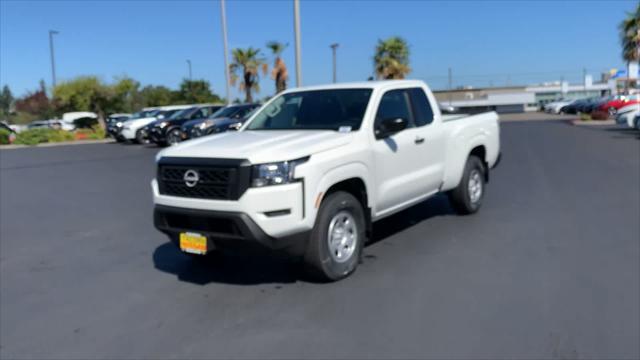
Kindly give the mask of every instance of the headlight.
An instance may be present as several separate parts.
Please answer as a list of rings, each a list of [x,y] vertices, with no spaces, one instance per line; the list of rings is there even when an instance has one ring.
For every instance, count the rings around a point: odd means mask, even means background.
[[[295,169],[296,166],[307,161],[309,157],[305,157],[297,160],[273,163],[261,164],[253,166],[252,173],[252,178],[251,187],[260,187],[272,185],[278,185],[290,183],[294,181]]]
[[[157,126],[161,128],[163,128],[167,126],[168,124],[169,126],[169,122],[167,121],[163,121],[156,125]]]
[[[215,123],[215,121],[213,120],[206,120],[199,124],[200,129],[205,129],[214,125]]]
[[[123,125],[123,123],[122,122],[118,122],[114,125],[116,125],[116,127],[122,127]]]

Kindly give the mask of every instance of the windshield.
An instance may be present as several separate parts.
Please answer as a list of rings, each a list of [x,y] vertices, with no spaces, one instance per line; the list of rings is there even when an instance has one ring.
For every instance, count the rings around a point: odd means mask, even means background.
[[[233,115],[236,111],[238,111],[239,106],[228,106],[230,107],[225,107],[220,109],[209,116],[209,118],[213,119],[216,118],[229,117]]]
[[[180,110],[174,110],[171,115],[166,115],[165,113],[165,119],[173,120],[176,119],[180,119],[188,117],[191,113],[197,109],[197,108],[193,107],[195,108],[188,108]]]
[[[245,130],[311,130],[316,129],[337,130],[342,127],[349,127],[353,130],[359,129],[371,94],[372,89],[333,89],[329,90],[304,91],[285,94],[280,96],[259,111]]]

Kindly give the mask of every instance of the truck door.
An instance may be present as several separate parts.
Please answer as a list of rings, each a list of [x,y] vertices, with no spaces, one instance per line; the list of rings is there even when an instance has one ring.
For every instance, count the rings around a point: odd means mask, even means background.
[[[376,185],[376,203],[375,216],[382,216],[409,203],[427,192],[428,185],[425,181],[425,172],[424,167],[426,163],[424,150],[426,141],[424,131],[415,124],[413,107],[411,103],[411,89],[396,89],[387,91],[383,94],[378,107],[374,123],[374,132],[378,129],[382,120],[401,118],[407,120],[408,125],[406,129],[388,137],[380,138],[376,136],[373,145]]]
[[[438,191],[443,180],[444,174],[445,148],[446,150],[444,127],[441,123],[434,123],[434,112],[425,92],[422,88],[411,88],[409,91],[415,124],[417,128],[418,146],[417,151],[420,155],[421,178],[422,178],[426,187],[426,194]]]

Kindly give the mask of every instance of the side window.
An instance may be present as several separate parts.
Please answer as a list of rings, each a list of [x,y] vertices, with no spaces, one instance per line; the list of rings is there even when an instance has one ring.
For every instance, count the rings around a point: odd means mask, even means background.
[[[193,113],[191,117],[191,119],[197,119],[202,118],[204,117],[205,109],[201,108],[200,109]]]
[[[433,121],[434,116],[433,111],[426,95],[423,89],[419,88],[410,89],[412,106],[414,117],[415,124],[419,127],[429,124]]]
[[[392,118],[402,118],[407,120],[409,124],[409,127],[413,127],[413,121],[409,98],[408,89],[399,89],[397,90],[392,90],[385,93],[382,97],[376,114],[375,123],[376,127],[382,120]]]

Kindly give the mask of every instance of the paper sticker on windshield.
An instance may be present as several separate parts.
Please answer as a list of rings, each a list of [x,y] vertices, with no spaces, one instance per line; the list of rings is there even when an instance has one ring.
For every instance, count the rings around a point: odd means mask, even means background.
[[[351,126],[340,126],[338,130],[341,133],[347,133],[351,132],[352,128]]]

